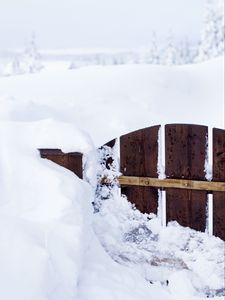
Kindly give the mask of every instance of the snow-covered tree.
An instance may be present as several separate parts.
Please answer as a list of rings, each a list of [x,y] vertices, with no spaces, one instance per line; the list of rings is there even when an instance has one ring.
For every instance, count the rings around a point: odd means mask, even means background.
[[[189,40],[185,37],[181,42],[178,49],[179,51],[179,63],[182,64],[188,64],[193,62],[193,58],[190,46]]]
[[[23,74],[24,72],[21,65],[20,56],[18,55],[16,56],[15,56],[12,62],[8,63],[5,67],[3,71],[3,75],[8,76],[12,75],[16,75]]]
[[[24,73],[35,73],[41,70],[43,67],[41,60],[41,56],[38,51],[38,49],[36,45],[36,37],[35,33],[33,33],[27,47],[26,48],[22,56],[21,64],[23,69]]]
[[[19,74],[23,73],[23,70],[21,68],[21,64],[18,56],[16,56],[13,61],[12,64],[12,70],[13,74]]]
[[[217,0],[216,4],[215,1],[206,0],[204,16],[203,24],[203,28],[197,58],[196,56],[196,61],[203,61],[215,57],[222,55],[224,52],[224,0]]]
[[[151,43],[149,51],[147,52],[146,59],[146,63],[151,64],[159,64],[160,62],[160,55],[158,47],[157,37],[155,32],[153,32],[152,35]]]
[[[15,75],[27,73],[35,73],[39,71],[43,68],[43,66],[41,62],[41,57],[37,49],[36,42],[36,38],[34,33],[33,33],[30,41],[22,54],[20,54],[16,55],[12,61],[8,64],[6,66],[4,71],[4,75]]]
[[[174,65],[179,64],[178,53],[178,51],[174,43],[174,39],[172,34],[170,33],[168,37],[167,44],[167,45],[163,53],[162,58],[162,63],[166,65]]]
[[[217,31],[216,31],[217,49],[217,53],[218,55],[222,55],[224,54],[225,46],[225,20],[224,11],[225,9],[224,4],[224,0],[218,0],[218,2],[216,8],[216,21],[215,19],[216,25]]]

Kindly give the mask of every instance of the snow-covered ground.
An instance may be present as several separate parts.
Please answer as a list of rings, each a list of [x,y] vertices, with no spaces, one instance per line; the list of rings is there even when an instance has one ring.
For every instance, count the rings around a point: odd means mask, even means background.
[[[65,121],[73,124],[89,133],[96,145],[101,145],[112,138],[135,129],[160,123],[173,123],[177,122],[203,124],[220,127],[224,126],[224,100],[223,80],[224,76],[223,59],[219,58],[206,63],[184,66],[174,67],[139,65],[115,66],[92,66],[74,70],[54,71],[42,71],[37,74],[6,77],[0,78],[0,93],[7,103],[1,105],[1,114],[10,115],[10,119],[21,121],[26,120],[52,118],[58,121]]]
[[[94,199],[95,176],[97,159],[95,148],[115,137],[135,129],[156,124],[180,122],[204,124],[223,128],[224,124],[224,99],[223,88],[224,78],[223,59],[219,58],[205,63],[186,66],[170,67],[143,65],[113,66],[90,66],[85,68],[70,70],[64,70],[56,65],[52,70],[43,70],[39,73],[6,77],[0,77],[0,134],[1,138],[0,157],[0,266],[0,299],[9,300],[71,300],[119,299],[128,300],[163,299],[167,300],[184,299],[205,299],[207,295],[222,300],[224,293],[224,242],[214,237],[208,237],[206,233],[199,233],[171,222],[167,229],[161,227],[156,217],[143,215],[133,209],[126,199],[117,195],[104,202],[99,213],[94,214],[91,203]],[[73,151],[82,151],[85,156],[85,176],[88,182],[78,179],[73,173],[39,157],[38,148],[60,148],[66,152]]]

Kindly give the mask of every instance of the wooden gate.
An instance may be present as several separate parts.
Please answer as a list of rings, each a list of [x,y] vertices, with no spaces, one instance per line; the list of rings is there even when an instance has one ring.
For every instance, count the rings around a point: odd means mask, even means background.
[[[43,158],[49,159],[59,165],[68,169],[74,173],[80,178],[82,179],[83,177],[82,154],[77,152],[64,153],[59,149],[39,149],[40,155]]]
[[[201,231],[205,231],[206,227],[208,198],[208,194],[213,194],[213,234],[225,240],[225,130],[219,129],[213,129],[213,145],[212,149],[208,149],[208,129],[206,126],[183,124],[170,124],[165,126],[165,146],[164,150],[165,156],[165,180],[158,179],[157,167],[159,164],[159,148],[158,135],[160,126],[150,127],[127,134],[120,137],[120,170],[123,175],[118,179],[121,186],[122,193],[126,195],[129,201],[133,203],[142,213],[156,213],[158,205],[158,189],[165,190],[166,194],[166,222],[175,220],[180,224]],[[212,181],[207,181],[205,168],[208,156],[207,149],[213,153]]]
[[[165,126],[164,135],[160,137],[160,130],[161,126],[154,126],[135,131],[120,137],[120,170],[122,174],[118,179],[121,186],[122,193],[126,195],[129,201],[135,205],[137,209],[144,213],[157,213],[159,204],[159,191],[164,189],[166,196],[166,223],[175,219],[180,224],[201,231],[206,232],[209,207],[208,195],[210,194],[213,199],[213,214],[210,216],[213,220],[213,234],[225,240],[225,130],[214,128],[212,134],[212,148],[208,149],[208,127],[204,126],[187,124],[170,124]],[[47,158],[72,171],[82,179],[82,153],[64,153],[58,149],[39,149],[42,158]],[[212,180],[207,182],[205,170],[209,151],[212,155]],[[165,179],[159,179],[159,166],[162,158],[159,154],[160,152],[164,153],[165,169]],[[105,160],[106,168],[110,170],[110,166],[115,158],[106,156]],[[115,139],[104,145],[113,148],[115,144]],[[165,140],[165,145],[162,150],[160,139]]]
[[[158,136],[159,126],[155,126],[153,127],[147,128],[133,132],[120,137],[120,170],[123,175],[128,176],[142,176],[157,177],[157,167],[158,145]],[[126,186],[122,185],[122,193],[126,195],[130,202],[134,203],[138,209],[142,212],[151,213],[149,212],[157,213],[158,199],[158,190],[155,188],[140,186]]]

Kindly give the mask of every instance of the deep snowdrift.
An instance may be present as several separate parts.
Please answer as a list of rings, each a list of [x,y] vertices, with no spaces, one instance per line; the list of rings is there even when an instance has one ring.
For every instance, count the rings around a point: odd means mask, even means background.
[[[105,67],[96,66],[72,70],[58,71],[43,71],[37,74],[6,77],[0,78],[0,95],[7,96],[7,105],[1,102],[1,115],[10,115],[11,119],[22,121],[27,120],[52,118],[58,121],[65,121],[73,124],[89,133],[96,145],[101,145],[110,139],[132,130],[160,123],[194,123],[220,127],[224,127],[224,91],[223,87],[224,77],[224,61],[221,57],[206,63],[186,66],[173,67],[142,65],[132,65]]]
[[[64,146],[67,151],[74,147],[90,154],[92,147],[88,138],[71,126],[49,120],[37,122],[24,123],[16,122],[0,122],[1,150],[1,158],[0,171],[1,177],[0,228],[0,299],[75,299],[71,296],[76,294],[76,286],[82,263],[82,258],[88,239],[88,231],[84,230],[91,219],[91,212],[90,201],[92,194],[90,186],[77,178],[70,172],[49,161],[41,159],[37,149],[46,143],[51,147]],[[65,132],[69,132],[69,138],[65,139]],[[86,233],[87,239],[82,238]]]
[[[119,265],[113,261],[100,244],[93,230],[93,210],[91,204],[94,196],[93,189],[95,182],[95,156],[93,144],[100,145],[114,137],[128,131],[156,123],[179,122],[203,123],[207,125],[221,127],[223,123],[223,59],[217,59],[208,63],[191,66],[174,67],[140,66],[92,67],[55,73],[44,71],[38,74],[15,76],[0,79],[0,134],[1,138],[0,159],[0,225],[0,298],[6,300],[42,300],[46,299],[57,300],[77,299],[81,300],[108,299],[130,300],[169,299],[196,299],[192,281],[185,272],[170,274],[170,282],[168,287],[157,284],[152,285],[144,279],[152,277],[141,273],[146,271],[146,265],[140,272],[136,270],[140,261],[133,261],[136,267],[123,263],[122,257]],[[117,207],[124,205],[119,215],[112,209],[112,200],[104,205],[100,215],[96,218],[94,227],[106,249],[114,259],[118,261],[122,236],[126,231],[123,226],[130,230],[135,223],[129,224],[129,214],[133,212],[124,199],[116,198]],[[69,171],[62,168],[49,161],[41,159],[37,150],[42,147],[60,148],[66,151],[82,151],[85,155],[85,174],[91,185],[80,180]],[[216,247],[215,253],[220,255],[223,244],[215,238],[208,239],[204,234],[204,244],[209,250],[200,265],[202,266],[211,254],[210,247]],[[163,245],[177,250],[176,241],[170,245],[165,241],[173,230],[173,226],[161,236]],[[221,287],[220,268],[214,277],[210,273],[212,287]],[[130,242],[125,244],[128,250],[125,257],[131,259],[137,249]],[[149,226],[157,231],[159,226],[154,225],[154,221]],[[174,229],[178,236],[183,233],[181,229]],[[83,130],[88,132],[93,141],[85,134]],[[189,246],[197,252],[195,245]],[[194,261],[188,257],[190,264]],[[111,219],[106,222],[111,213]],[[137,222],[134,217],[131,221]]]
[[[90,185],[77,178],[73,173],[47,160],[40,159],[37,149],[48,143],[47,147],[61,147],[66,151],[82,151],[86,157],[85,171],[87,178],[94,178],[94,159],[93,148],[89,139],[75,128],[64,123],[57,123],[49,120],[30,122],[5,122],[1,121],[0,132],[2,139],[0,172],[1,176],[0,227],[0,298],[6,300],[45,300],[68,300],[77,299],[81,300],[108,299],[147,300],[151,295],[156,299],[166,299],[170,300],[174,298],[159,286],[149,286],[148,282],[135,272],[117,264],[108,256],[94,234],[92,227],[93,209],[91,203],[93,199],[93,191]]]
[[[153,215],[143,215],[139,211],[131,209],[131,205],[125,198],[114,195],[108,200],[103,202],[99,213],[95,214],[94,223],[95,230],[102,244],[111,257],[116,261],[135,270],[144,278],[150,282],[165,284],[169,281],[169,288],[173,294],[180,295],[180,299],[191,299],[191,294],[206,295],[210,296],[219,295],[224,295],[224,242],[218,238],[214,237],[210,237],[205,233],[195,231],[178,225],[177,222],[170,222],[166,228],[161,226],[160,219]],[[188,286],[193,287],[190,290]]]

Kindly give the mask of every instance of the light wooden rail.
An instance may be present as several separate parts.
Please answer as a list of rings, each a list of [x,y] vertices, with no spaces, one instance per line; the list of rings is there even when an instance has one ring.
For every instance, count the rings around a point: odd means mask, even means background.
[[[120,185],[124,185],[124,186],[128,185],[137,186],[146,186],[160,188],[175,188],[182,189],[199,190],[203,190],[209,192],[217,191],[221,192],[225,192],[225,182],[203,181],[194,180],[180,179],[162,179],[147,177],[122,176],[121,175],[118,179]]]

